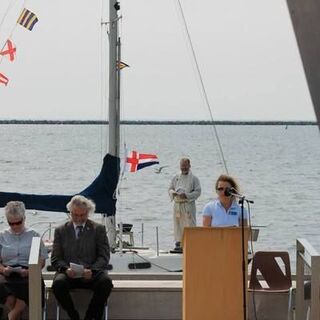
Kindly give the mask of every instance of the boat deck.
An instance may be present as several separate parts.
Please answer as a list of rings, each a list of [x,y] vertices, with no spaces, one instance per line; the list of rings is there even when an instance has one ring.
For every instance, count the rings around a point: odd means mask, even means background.
[[[108,301],[108,320],[180,320],[183,316],[183,281],[181,272],[173,273],[169,272],[152,274],[135,272],[125,273],[109,273],[114,283],[114,289]],[[297,275],[293,279],[293,287],[296,287],[293,308],[289,308],[290,319],[301,320],[306,319],[306,311],[310,316],[309,320],[318,320],[320,313],[320,303],[319,299],[320,285],[320,255],[305,239],[297,239]],[[254,308],[259,313],[259,319],[270,320],[287,319],[289,301],[288,293],[276,292],[265,290],[269,292],[248,292],[247,306],[249,320],[256,319],[253,312]],[[29,277],[31,293],[29,313],[29,319],[38,320],[42,319],[41,304],[41,296],[40,267],[38,263],[38,254],[40,246],[40,238],[34,238],[35,246],[32,246],[29,262]],[[47,288],[46,292],[47,300],[45,311],[46,319],[57,319],[57,304],[51,289],[53,272],[43,274]],[[80,313],[84,313],[90,298],[91,292],[86,290],[76,289],[73,293],[76,306]],[[311,299],[305,300],[304,295],[304,284],[310,280],[311,288]],[[60,319],[67,319],[66,315],[61,310]],[[214,314],[209,314],[211,320],[215,320]],[[228,299],[236,299],[237,297],[228,296]],[[308,274],[305,273],[308,268]]]

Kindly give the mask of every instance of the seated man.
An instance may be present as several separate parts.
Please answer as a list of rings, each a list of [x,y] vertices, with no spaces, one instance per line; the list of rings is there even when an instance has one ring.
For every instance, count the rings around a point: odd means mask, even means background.
[[[85,316],[85,320],[93,319],[97,320],[101,320],[103,315],[104,305],[107,301],[113,287],[111,279],[108,276],[106,271],[110,257],[109,244],[104,226],[88,219],[89,213],[95,212],[95,204],[90,200],[82,196],[78,195],[72,198],[67,207],[71,215],[71,220],[55,229],[54,240],[51,260],[53,267],[58,271],[55,275],[52,288],[57,301],[68,314],[71,320],[80,320],[79,314],[74,305],[70,295],[69,290],[75,288],[83,288],[93,290],[93,295]],[[84,268],[80,272],[73,267],[70,267],[70,263],[79,265],[78,268]]]

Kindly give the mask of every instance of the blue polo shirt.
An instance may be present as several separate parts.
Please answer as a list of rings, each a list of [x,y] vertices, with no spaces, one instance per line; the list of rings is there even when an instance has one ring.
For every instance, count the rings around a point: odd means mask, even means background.
[[[225,209],[219,200],[213,200],[206,204],[203,210],[203,216],[210,216],[212,219],[211,226],[239,226],[241,217],[241,208],[239,204],[234,200],[231,206],[228,210]],[[246,208],[244,208],[244,219],[248,219],[248,216]]]

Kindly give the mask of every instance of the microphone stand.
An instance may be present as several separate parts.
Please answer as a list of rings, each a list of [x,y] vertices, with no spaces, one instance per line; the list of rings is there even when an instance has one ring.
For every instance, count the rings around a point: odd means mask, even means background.
[[[245,248],[244,227],[244,201],[245,201],[249,203],[254,203],[254,201],[246,199],[245,196],[238,193],[234,190],[228,190],[229,194],[235,197],[239,198],[239,203],[241,206],[241,234],[242,262],[242,276],[243,306],[243,320],[247,320],[247,295],[246,297],[247,292],[246,287],[247,289],[246,280],[246,275],[247,271],[246,269]]]

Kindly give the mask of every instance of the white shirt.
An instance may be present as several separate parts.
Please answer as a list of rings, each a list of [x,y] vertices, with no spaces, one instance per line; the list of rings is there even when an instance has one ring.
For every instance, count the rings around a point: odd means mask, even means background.
[[[77,228],[81,226],[82,228],[81,232],[82,231],[83,232],[85,227],[85,223],[83,224],[75,224],[73,221],[73,225],[76,237],[77,239],[79,236],[80,228]]]
[[[228,210],[226,210],[218,199],[209,202],[205,206],[203,210],[203,216],[209,216],[212,218],[211,222],[211,226],[239,226],[241,218],[241,208],[239,204],[234,200],[232,204]],[[244,207],[244,220],[248,219],[247,211]]]

